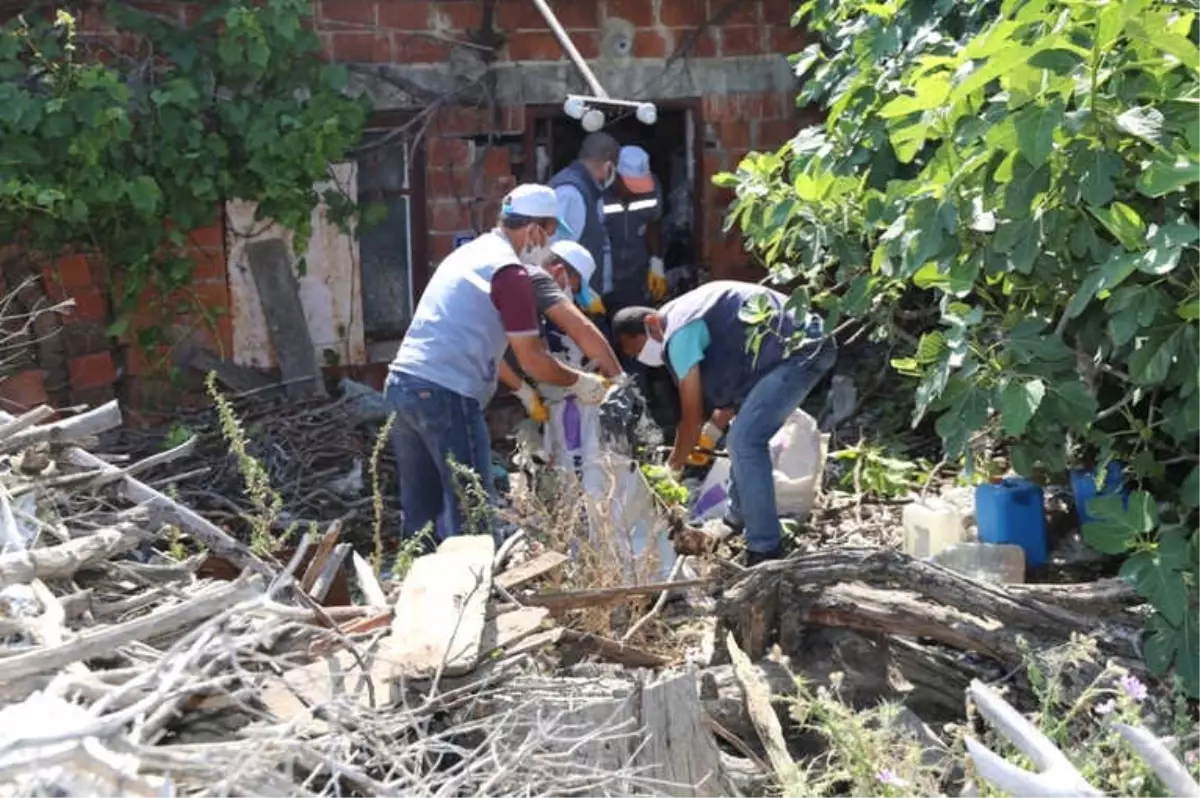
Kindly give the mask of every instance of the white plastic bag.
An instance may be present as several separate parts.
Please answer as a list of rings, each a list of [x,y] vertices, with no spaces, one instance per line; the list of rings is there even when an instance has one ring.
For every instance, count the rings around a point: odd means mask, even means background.
[[[796,409],[769,441],[769,451],[772,463],[778,516],[806,520],[811,513],[823,472],[828,444],[828,435],[821,435],[816,420],[802,410]],[[732,479],[731,464],[727,456],[716,460],[696,494],[691,518],[698,522],[722,516],[728,507],[728,497]]]
[[[598,407],[584,404],[571,395],[562,400],[549,402],[549,419],[544,426],[543,449],[551,464],[555,467],[573,471],[587,494],[595,499],[602,499],[608,487],[608,481],[600,462],[600,424]]]
[[[603,532],[615,536],[627,579],[632,583],[643,581],[666,581],[677,557],[668,535],[668,522],[636,462],[624,456],[606,452],[596,461],[606,483],[612,486],[611,500],[606,496],[603,500],[587,502],[593,535],[598,537],[600,524],[609,525]]]

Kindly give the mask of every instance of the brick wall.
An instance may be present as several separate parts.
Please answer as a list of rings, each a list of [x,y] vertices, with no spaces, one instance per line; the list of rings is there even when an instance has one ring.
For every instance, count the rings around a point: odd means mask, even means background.
[[[582,86],[530,0],[495,0],[494,30],[481,34],[484,0],[314,0],[313,26],[320,36],[325,57],[443,85],[455,60],[491,58],[504,74],[484,100],[469,92],[431,114],[424,129],[425,209],[428,266],[436,265],[451,250],[455,233],[490,227],[501,197],[524,175],[508,147],[475,143],[499,135],[514,141],[525,135],[526,105],[560,102],[564,93]],[[713,174],[733,168],[749,149],[775,149],[794,133],[799,122],[787,69],[778,56],[803,48],[803,37],[787,25],[793,3],[786,0],[572,0],[554,4],[559,18],[615,96],[651,99],[698,99],[703,125],[698,182],[702,208],[702,258],[715,277],[759,277],[736,237],[721,233],[721,222],[730,197],[710,184]],[[142,296],[133,326],[115,342],[104,334],[110,319],[106,278],[88,258],[69,254],[42,268],[49,297],[74,296],[76,309],[58,319],[63,353],[0,384],[0,405],[12,410],[49,400],[57,403],[98,402],[110,397],[119,381],[125,398],[159,405],[180,395],[178,382],[154,378],[170,372],[172,351],[163,344],[147,345],[143,331],[171,317],[170,341],[185,340],[227,355],[232,349],[224,239],[220,226],[196,232],[190,247],[197,262],[196,281],[186,297]],[[146,2],[161,14],[185,23],[204,8],[197,2]],[[626,24],[632,32],[628,55],[616,60],[606,51],[614,31]],[[105,28],[97,14],[84,13],[79,30],[121,39],[120,32]],[[373,96],[382,109],[422,105]],[[774,68],[749,76],[746,69],[769,60]],[[203,315],[185,310],[196,300],[207,308]],[[654,74],[677,70],[669,82]],[[679,75],[693,75],[691,86],[681,84]]]
[[[637,63],[687,60],[709,62],[795,52],[804,46],[803,36],[789,25],[793,3],[788,0],[577,0],[554,4],[556,14],[586,59],[597,59],[615,18],[633,25],[631,57]],[[507,103],[503,95],[497,107],[447,107],[433,114],[425,134],[428,267],[434,266],[452,250],[455,233],[489,228],[501,197],[524,175],[512,166],[508,148],[473,144],[468,138],[492,135],[519,137],[525,133],[524,103]],[[447,63],[456,42],[491,41],[479,35],[483,4],[475,0],[419,2],[412,0],[320,0],[316,19],[326,56],[334,60],[397,66],[410,76],[430,65]],[[730,92],[715,87],[686,96],[702,97],[704,144],[698,190],[702,193],[702,258],[714,276],[760,278],[736,236],[723,234],[721,223],[731,195],[710,185],[713,174],[733,168],[750,149],[774,150],[794,134],[799,124],[792,85],[778,90]],[[527,67],[566,62],[561,47],[529,0],[498,0],[496,5],[497,63],[519,62]],[[530,101],[531,89],[512,99]],[[646,99],[663,99],[648,91]]]

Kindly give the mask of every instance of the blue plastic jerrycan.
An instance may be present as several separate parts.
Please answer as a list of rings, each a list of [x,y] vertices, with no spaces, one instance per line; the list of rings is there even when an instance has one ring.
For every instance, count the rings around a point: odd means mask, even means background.
[[[977,486],[975,496],[975,512],[979,540],[988,543],[1017,545],[1023,549],[1028,567],[1037,567],[1045,563],[1047,558],[1047,540],[1043,490],[1039,485],[1023,478],[1008,478],[999,482]]]
[[[1070,473],[1071,486],[1077,515],[1082,525],[1093,519],[1086,508],[1088,503],[1092,498],[1120,493],[1127,502],[1128,491],[1123,484],[1123,464],[1116,461],[1110,461],[1107,466],[1101,490],[1096,491],[1095,469],[1073,469]]]

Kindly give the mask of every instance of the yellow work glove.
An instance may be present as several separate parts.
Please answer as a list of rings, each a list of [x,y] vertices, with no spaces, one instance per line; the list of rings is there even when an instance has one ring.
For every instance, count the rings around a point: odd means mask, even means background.
[[[660,301],[666,296],[668,289],[668,283],[665,275],[664,264],[661,258],[655,256],[650,258],[647,285],[650,295],[654,301]]]
[[[601,376],[580,371],[577,381],[570,388],[571,392],[585,404],[590,405],[600,405],[606,397],[610,381]]]
[[[526,382],[522,382],[520,387],[515,393],[522,404],[531,420],[540,424],[549,420],[549,412],[539,394]]]
[[[703,426],[696,449],[688,456],[687,461],[690,466],[703,467],[710,465],[715,457],[708,452],[713,451],[722,436],[722,431],[710,421]]]
[[[592,292],[590,304],[584,309],[589,314],[600,316],[605,313],[605,306],[600,296]]]

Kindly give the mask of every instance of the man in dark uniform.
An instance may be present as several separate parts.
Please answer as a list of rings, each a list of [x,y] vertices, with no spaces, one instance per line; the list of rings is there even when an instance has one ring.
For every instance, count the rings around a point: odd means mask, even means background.
[[[597,266],[597,270],[591,281],[591,288],[602,297],[612,291],[613,269],[611,249],[603,211],[604,202],[603,193],[615,182],[620,146],[616,139],[607,133],[597,132],[588,135],[584,140],[577,159],[552,177],[549,184],[555,191],[564,225],[558,229],[554,241],[574,240],[588,250]]]

